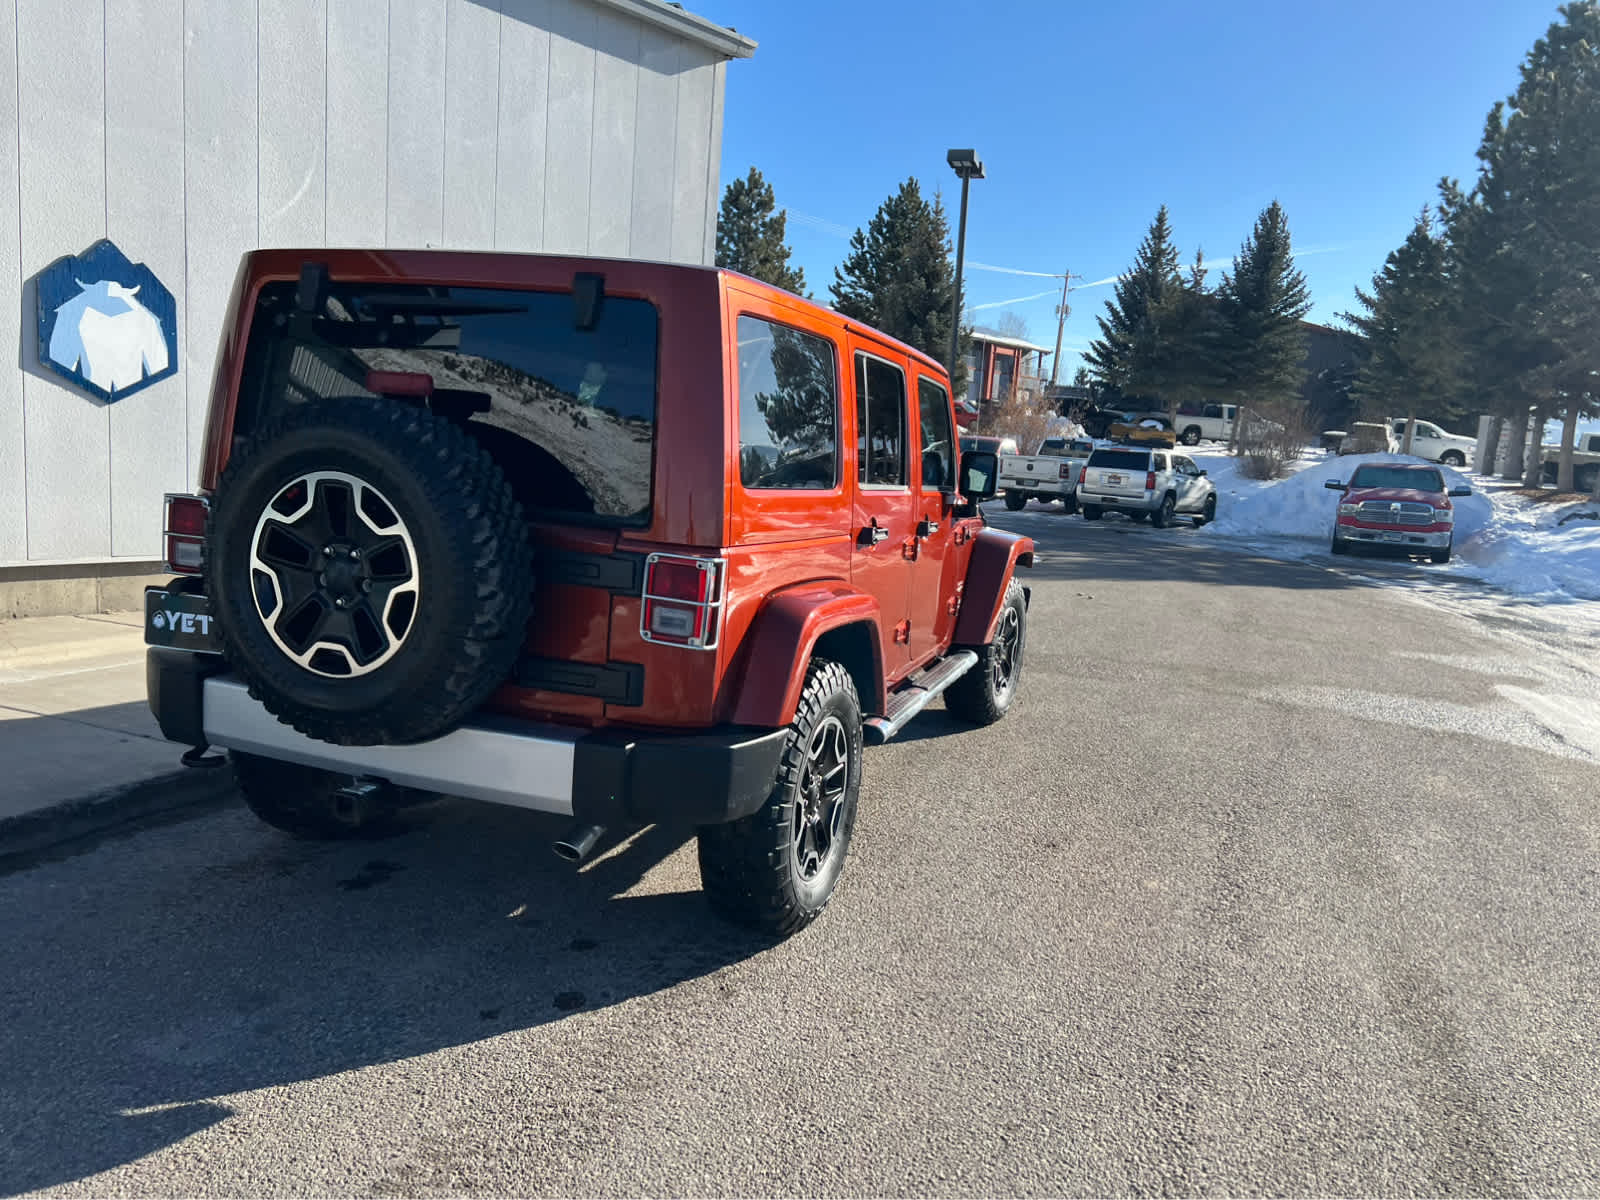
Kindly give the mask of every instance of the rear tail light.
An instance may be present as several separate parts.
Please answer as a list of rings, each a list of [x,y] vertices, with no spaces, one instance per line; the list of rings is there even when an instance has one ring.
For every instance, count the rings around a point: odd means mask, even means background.
[[[1156,473],[1153,471],[1147,472],[1145,486],[1145,490],[1152,491],[1156,488]]]
[[[1070,463],[1063,463],[1059,465],[1058,474],[1058,479],[1067,479],[1071,477],[1072,467]]]
[[[646,561],[641,618],[641,635],[645,641],[711,650],[718,644],[725,564],[722,559],[660,554],[650,554]]]
[[[166,566],[173,574],[198,575],[202,569],[205,530],[208,512],[208,501],[202,497],[179,494],[166,494],[165,500],[164,541]]]

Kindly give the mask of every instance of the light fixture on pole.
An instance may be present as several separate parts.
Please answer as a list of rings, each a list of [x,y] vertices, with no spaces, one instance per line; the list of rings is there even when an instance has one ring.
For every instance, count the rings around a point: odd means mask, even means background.
[[[962,186],[955,277],[955,290],[952,305],[952,327],[948,369],[954,375],[959,345],[960,310],[969,183],[971,179],[985,179],[983,164],[974,149],[952,149],[947,152],[947,162],[961,180]]]

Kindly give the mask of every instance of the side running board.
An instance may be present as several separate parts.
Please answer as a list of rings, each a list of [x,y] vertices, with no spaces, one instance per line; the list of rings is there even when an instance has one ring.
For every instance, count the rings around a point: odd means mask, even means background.
[[[880,717],[869,717],[864,722],[864,739],[867,743],[877,745],[887,742],[939,695],[977,663],[978,655],[970,650],[955,651],[889,696],[887,715]]]

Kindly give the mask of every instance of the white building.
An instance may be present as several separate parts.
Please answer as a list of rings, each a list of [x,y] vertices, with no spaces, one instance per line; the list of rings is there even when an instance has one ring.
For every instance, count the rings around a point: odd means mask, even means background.
[[[0,306],[0,341],[21,351],[0,374],[0,616],[135,604],[145,576],[158,569],[162,493],[194,487],[215,347],[238,259],[250,247],[344,245],[582,252],[710,264],[714,257],[725,63],[754,53],[754,42],[661,0],[0,0],[0,277],[15,281],[17,302]],[[62,296],[91,285],[57,260],[83,254],[104,238],[155,277],[136,300],[171,292],[176,371],[111,402],[63,376],[64,338],[40,344]],[[148,341],[132,358],[134,378],[159,377],[166,351]],[[101,288],[101,313],[134,292]],[[127,364],[95,378],[126,380]]]

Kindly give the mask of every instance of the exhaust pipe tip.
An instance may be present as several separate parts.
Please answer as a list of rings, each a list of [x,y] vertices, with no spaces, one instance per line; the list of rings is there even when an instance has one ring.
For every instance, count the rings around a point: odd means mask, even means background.
[[[565,861],[576,864],[588,856],[605,832],[605,827],[598,825],[580,825],[576,826],[553,844],[553,851]]]

